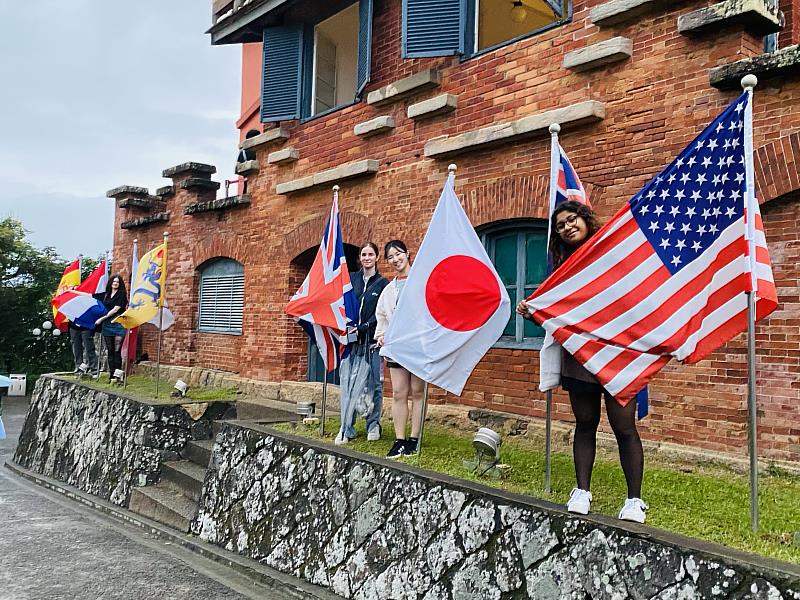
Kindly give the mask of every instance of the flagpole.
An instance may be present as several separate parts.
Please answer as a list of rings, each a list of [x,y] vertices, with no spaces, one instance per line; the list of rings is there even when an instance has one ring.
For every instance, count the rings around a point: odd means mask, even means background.
[[[125,390],[127,386],[127,380],[129,360],[129,354],[130,350],[129,346],[130,334],[130,330],[127,330],[126,337],[123,342],[126,346],[126,354],[124,363],[123,367],[125,375],[123,379],[123,390]],[[136,256],[137,252],[137,244],[138,240],[136,237],[133,241],[133,255]],[[133,273],[131,273],[130,286],[130,291],[132,291],[134,282],[133,277]],[[129,340],[127,344],[125,340]]]
[[[162,267],[164,271],[162,279],[159,301],[159,335],[157,351],[157,367],[155,389],[155,398],[158,398],[160,378],[161,354],[163,334],[163,301],[165,293],[167,258],[167,252],[168,232],[164,232],[163,239],[163,243],[164,247]]]
[[[417,446],[417,461],[421,455],[421,453],[423,438],[425,422],[427,414],[429,384],[426,380],[424,384],[421,414],[420,431]],[[412,424],[413,422],[413,413],[412,415]],[[413,405],[412,410],[413,412]]]
[[[748,258],[751,277],[750,290],[746,293],[748,310],[748,347],[747,351],[748,373],[748,429],[750,476],[750,514],[752,531],[757,532],[759,528],[758,458],[757,440],[758,436],[758,418],[757,411],[755,329],[757,280],[755,272],[755,215],[753,207],[756,201],[753,156],[752,123],[752,113],[753,93],[758,81],[755,75],[749,74],[742,78],[741,83],[743,89],[751,93],[745,109],[744,121],[746,188],[745,194],[746,236],[748,243]]]
[[[103,356],[105,345],[103,337],[101,331],[100,346],[100,351],[97,360],[96,374],[99,382],[99,375],[100,375]],[[105,252],[106,274],[106,280],[109,270],[108,255],[108,251]]]
[[[326,409],[328,390],[328,374],[327,369],[324,374],[323,382],[322,395],[321,421],[320,426],[320,433],[321,437],[325,437],[325,431]],[[341,395],[340,400],[341,402]]]

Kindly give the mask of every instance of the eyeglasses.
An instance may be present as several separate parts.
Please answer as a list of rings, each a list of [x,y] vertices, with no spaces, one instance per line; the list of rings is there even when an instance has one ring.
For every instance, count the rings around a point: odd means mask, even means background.
[[[575,225],[580,215],[575,214],[571,214],[562,221],[556,223],[555,228],[556,232],[560,233],[564,231],[568,227]]]

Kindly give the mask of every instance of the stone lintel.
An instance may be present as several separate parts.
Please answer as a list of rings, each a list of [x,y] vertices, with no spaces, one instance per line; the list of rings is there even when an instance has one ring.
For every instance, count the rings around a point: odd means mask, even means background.
[[[299,151],[293,147],[288,147],[269,153],[266,161],[270,164],[283,164],[293,162],[299,159]]]
[[[152,224],[160,222],[165,222],[169,220],[169,212],[160,212],[147,216],[123,222],[120,226],[123,229],[129,229],[146,226]]]
[[[235,174],[247,177],[259,171],[260,166],[257,160],[251,160],[237,163],[235,170]]]
[[[175,187],[172,185],[168,185],[159,188],[155,190],[155,195],[160,197],[163,199],[167,197],[175,195]]]
[[[301,178],[278,184],[276,187],[276,193],[283,195],[317,186],[366,175],[371,175],[377,172],[379,165],[379,161],[372,159],[367,159],[356,161]]]
[[[212,174],[216,173],[216,167],[207,164],[194,162],[186,162],[164,170],[161,175],[166,178],[174,178],[180,175],[188,175],[195,178],[200,178],[209,179]]]
[[[746,74],[754,74],[760,79],[764,79],[789,76],[796,78],[800,71],[800,45],[793,45],[771,53],[767,53],[711,69],[709,75],[710,84],[719,89],[727,90],[740,88],[740,81]]]
[[[575,71],[586,71],[631,58],[633,47],[632,40],[624,37],[615,37],[610,39],[598,42],[566,54],[563,61],[563,67]]]
[[[245,140],[240,144],[240,149],[249,149],[266,144],[279,141],[286,141],[289,137],[289,133],[283,128],[279,127],[277,128],[270,129],[259,135]]]
[[[230,208],[249,205],[251,202],[251,197],[248,193],[238,196],[232,196],[213,200],[205,202],[201,202],[188,205],[184,208],[184,215],[191,215],[204,212],[224,210]]]
[[[205,190],[218,190],[220,187],[220,183],[209,179],[192,177],[185,180],[180,183],[180,188],[188,190],[196,189]]]
[[[363,137],[368,137],[392,130],[396,125],[393,117],[388,115],[382,115],[365,122],[359,123],[354,126],[354,134]]]
[[[426,69],[410,76],[373,91],[367,95],[367,104],[379,107],[399,100],[414,93],[427,89],[438,86],[440,82],[440,77],[437,69]]]
[[[479,149],[492,144],[509,142],[548,133],[549,126],[554,123],[558,123],[563,127],[574,127],[599,121],[605,118],[606,103],[590,100],[524,117],[515,121],[490,126],[453,136],[443,136],[431,139],[425,144],[424,155],[428,157],[442,158],[461,153]]]
[[[429,118],[450,112],[457,108],[458,96],[451,94],[442,94],[408,106],[407,111],[408,118],[413,119],[420,119]]]
[[[113,189],[106,191],[106,197],[116,199],[121,196],[132,196],[136,197],[147,196],[149,192],[148,188],[136,186],[124,185]]]
[[[718,31],[721,27],[738,26],[751,33],[759,36],[780,31],[782,24],[781,16],[778,10],[770,8],[764,0],[726,0],[707,7],[682,15],[678,19],[678,31],[684,35],[699,34],[708,31]]]
[[[590,14],[590,19],[594,24],[605,27],[610,26],[630,20],[652,11],[664,8],[668,8],[673,4],[673,0],[611,0],[593,8]]]

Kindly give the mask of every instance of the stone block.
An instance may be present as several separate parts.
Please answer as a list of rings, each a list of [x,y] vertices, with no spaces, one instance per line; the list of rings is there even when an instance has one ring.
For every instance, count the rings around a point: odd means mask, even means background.
[[[151,196],[131,196],[118,199],[117,205],[119,208],[148,210],[154,208],[155,204],[160,202],[160,198],[156,196]]]
[[[726,65],[721,66],[710,70],[709,75],[710,85],[720,89],[735,89],[740,88],[740,81],[746,74],[754,74],[760,79],[781,78],[800,73],[800,46],[794,45],[771,53],[767,53],[751,58],[745,59]]]
[[[124,185],[106,191],[106,198],[117,198],[120,196],[128,195],[133,196],[145,196],[149,194],[148,188],[136,186]]]
[[[248,193],[238,196],[230,196],[191,204],[184,207],[184,215],[190,215],[212,211],[218,211],[241,206],[249,206],[251,202],[251,197]]]
[[[393,117],[388,115],[382,115],[374,118],[368,121],[356,124],[354,128],[354,134],[363,137],[368,137],[390,131],[396,127],[395,122]]]
[[[121,229],[129,229],[147,226],[148,225],[161,222],[165,222],[169,220],[169,212],[160,212],[147,216],[123,222],[120,226]]]
[[[434,69],[427,69],[373,91],[367,95],[367,102],[369,105],[382,106],[399,100],[414,93],[439,86],[440,80],[438,71]]]
[[[563,67],[574,71],[585,71],[601,67],[606,65],[625,60],[631,57],[633,48],[632,40],[624,37],[614,37],[568,53],[564,56]]]
[[[428,118],[447,113],[456,109],[458,101],[458,96],[451,94],[443,94],[411,105],[407,108],[407,114],[410,119],[417,119]]]
[[[360,176],[373,174],[377,172],[379,164],[378,160],[368,159],[351,162],[332,169],[330,169],[298,179],[278,184],[276,187],[276,193],[281,194],[287,194],[316,186],[335,182]]]
[[[190,175],[191,177],[209,179],[212,174],[216,173],[216,167],[207,164],[194,162],[186,162],[166,169],[162,172],[162,176],[166,178],[174,178],[180,175]]]
[[[289,147],[269,153],[266,161],[270,164],[284,164],[293,162],[299,159],[299,151],[293,147]]]
[[[672,6],[671,0],[611,0],[593,8],[590,14],[590,20],[595,24],[601,26],[609,26],[633,19],[649,12],[664,8],[668,8]]]
[[[173,185],[168,185],[159,188],[155,190],[155,195],[161,197],[163,200],[167,197],[175,195],[175,189]]]
[[[190,177],[179,184],[182,189],[193,190],[218,190],[220,187],[220,183],[209,179],[203,178]]]
[[[235,170],[236,174],[241,175],[247,177],[259,171],[260,166],[257,160],[250,160],[238,163],[237,164]]]
[[[270,129],[259,135],[245,140],[240,144],[240,149],[251,149],[266,144],[285,141],[289,138],[289,133],[284,129],[280,127],[276,128]]]
[[[678,31],[683,34],[697,34],[709,31],[718,31],[721,27],[739,26],[752,34],[760,36],[780,31],[782,25],[779,11],[770,7],[765,0],[726,0],[707,7],[682,15],[678,19]]]
[[[558,123],[564,128],[596,122],[605,118],[606,104],[598,101],[590,100],[524,117],[516,121],[489,126],[454,136],[443,136],[432,139],[426,143],[424,151],[426,157],[446,157],[484,147],[491,144],[506,142],[547,133],[550,124]]]

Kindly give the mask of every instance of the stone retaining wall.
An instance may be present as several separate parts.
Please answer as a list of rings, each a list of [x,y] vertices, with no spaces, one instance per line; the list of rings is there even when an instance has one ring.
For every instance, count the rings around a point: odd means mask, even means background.
[[[218,435],[193,531],[203,539],[324,587],[346,598],[366,599],[483,600],[537,599],[650,599],[671,600],[699,598],[800,600],[800,570],[795,566],[747,555],[716,546],[603,517],[575,518],[556,505],[494,490],[344,450],[335,449],[263,428],[253,430],[227,424]]]
[[[193,421],[183,407],[171,405],[150,405],[112,393],[87,387],[76,382],[44,375],[37,382],[14,459],[20,466],[66,483],[118,505],[127,506],[132,487],[158,482],[162,460],[175,460],[189,439],[209,439],[212,434],[211,421],[229,407],[227,403],[213,403],[199,420]]]

